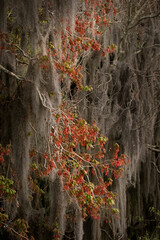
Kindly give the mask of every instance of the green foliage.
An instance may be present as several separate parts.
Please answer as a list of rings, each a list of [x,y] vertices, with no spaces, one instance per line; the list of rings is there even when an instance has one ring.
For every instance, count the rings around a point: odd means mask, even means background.
[[[0,191],[1,189],[0,196],[2,198],[4,197],[10,200],[12,200],[14,196],[16,193],[16,191],[12,188],[11,188],[14,183],[13,181],[7,178],[6,178],[2,175],[0,175]]]
[[[9,42],[12,44],[16,44],[20,46],[21,41],[21,37],[22,31],[20,27],[18,27],[15,29],[11,32],[10,31],[9,38]]]
[[[93,90],[92,86],[89,86],[85,85],[87,86],[83,86],[82,90],[84,91],[88,91],[89,92],[93,91]]]
[[[39,19],[40,23],[45,25],[46,24],[48,23],[49,19],[46,17],[45,10],[43,7],[40,7],[39,10]]]
[[[2,227],[3,223],[8,220],[8,215],[4,213],[3,214],[0,210],[0,227]],[[2,208],[2,210],[3,210],[3,209]]]

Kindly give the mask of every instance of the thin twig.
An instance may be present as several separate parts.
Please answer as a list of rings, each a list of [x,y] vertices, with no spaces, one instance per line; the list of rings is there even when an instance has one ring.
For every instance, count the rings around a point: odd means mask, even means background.
[[[140,15],[146,6],[149,2],[151,0],[147,0],[140,8],[137,12],[135,16],[133,17],[132,22],[134,22],[136,18]]]
[[[129,27],[128,28],[127,30],[130,30],[136,26],[142,21],[146,19],[153,18],[160,16],[160,12],[156,13],[158,14],[152,15],[144,16],[141,18],[135,23]]]
[[[51,111],[52,109],[53,111],[53,108],[49,106],[46,105],[46,99],[45,95],[40,92],[38,88],[36,88],[37,91],[40,99],[43,106]]]
[[[124,237],[124,236],[124,234],[117,239],[120,240]]]
[[[10,71],[1,65],[0,66],[0,70],[1,70],[11,76],[16,78],[16,79],[21,81],[24,80],[24,77],[17,75],[14,73]]]
[[[158,173],[160,174],[160,171],[156,165],[155,162],[152,161],[152,163],[155,167]]]
[[[160,153],[160,149],[155,147],[158,147],[156,146],[148,145],[148,148],[153,151],[158,152]]]
[[[109,235],[105,229],[101,229],[101,232],[102,230],[105,234],[106,232],[106,234],[109,238],[109,239],[113,240],[110,235]]]
[[[29,240],[28,238],[22,235],[16,231],[11,227],[7,225],[7,224],[2,222],[2,223],[4,226],[5,227],[13,232],[17,235],[21,237],[22,239]]]
[[[16,57],[16,61],[19,63],[29,65],[29,63],[22,61],[17,58]]]
[[[53,17],[55,15],[55,11],[52,11],[48,10],[48,11]]]
[[[22,48],[21,48],[17,45],[16,44],[12,44],[12,45],[22,52],[22,53],[24,57],[30,59],[28,60],[33,60],[37,58],[33,58],[26,54]]]

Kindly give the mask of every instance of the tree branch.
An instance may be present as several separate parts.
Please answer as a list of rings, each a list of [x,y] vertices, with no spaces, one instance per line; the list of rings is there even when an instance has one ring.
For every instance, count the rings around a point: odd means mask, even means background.
[[[2,223],[6,229],[7,228],[9,230],[11,230],[14,234],[19,236],[20,238],[21,236],[21,239],[29,240],[28,237],[26,237],[22,235],[15,230],[7,224],[2,222]]]
[[[144,16],[137,21],[137,22],[129,27],[128,28],[127,30],[129,30],[133,28],[139,24],[139,23],[145,19],[154,18],[160,16],[160,12],[156,13],[158,14],[152,15]]]
[[[17,58],[16,57],[16,61],[19,63],[29,65],[27,62],[22,61]]]
[[[137,12],[135,16],[133,17],[132,21],[133,23],[136,19],[142,12],[149,2],[151,0],[149,0],[145,1],[145,2],[140,8]],[[131,8],[130,11],[132,11]],[[132,2],[132,1],[131,0],[131,2]]]
[[[160,12],[156,13],[158,14],[152,15],[144,16],[141,18],[135,23],[130,26],[128,26],[126,27],[126,31],[125,31],[123,36],[121,38],[119,44],[120,47],[122,42],[124,39],[125,39],[128,33],[128,31],[135,27],[142,21],[149,18],[154,18],[160,16]]]
[[[154,162],[152,160],[152,163],[155,167],[157,172],[160,174],[160,171]]]
[[[11,76],[16,78],[16,79],[21,81],[24,80],[24,77],[16,75],[16,74],[10,71],[4,67],[0,64],[0,70],[1,70]]]
[[[160,150],[158,146],[156,146],[148,145],[148,148],[153,151],[160,153]],[[157,147],[158,147],[158,148],[157,149]]]
[[[106,230],[101,228],[101,232],[102,230],[105,234],[106,232],[106,234],[109,238],[110,239],[112,240],[111,236],[110,236]]]
[[[26,54],[23,49],[19,47],[19,46],[15,44],[10,44],[15,47],[20,51],[21,51],[24,57],[29,59],[30,60],[35,60],[37,58],[33,58]]]

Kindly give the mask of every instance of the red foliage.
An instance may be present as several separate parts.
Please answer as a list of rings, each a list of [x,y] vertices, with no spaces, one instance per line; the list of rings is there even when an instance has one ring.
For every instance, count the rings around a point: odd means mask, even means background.
[[[3,163],[4,161],[4,155],[8,156],[9,155],[11,150],[10,149],[10,145],[5,146],[7,147],[2,147],[1,143],[0,145],[0,163]]]
[[[53,168],[57,169],[59,177],[63,180],[64,186],[64,190],[68,192],[70,196],[76,198],[82,211],[83,217],[84,219],[89,213],[93,218],[97,218],[98,215],[101,208],[108,209],[114,205],[115,201],[115,194],[108,190],[108,186],[112,185],[112,179],[108,178],[106,182],[103,179],[103,175],[108,176],[109,172],[117,179],[122,173],[120,168],[126,163],[126,155],[118,156],[119,148],[118,143],[114,145],[113,159],[107,162],[105,159],[105,150],[104,145],[108,139],[105,137],[99,134],[99,128],[97,127],[95,121],[91,126],[83,119],[79,118],[70,112],[65,103],[64,102],[58,112],[59,113],[54,112],[53,115],[59,119],[55,133],[51,133],[51,137],[53,142],[53,151],[52,158],[44,153],[44,159],[51,159],[47,162],[47,166],[44,174],[47,175],[51,172]],[[91,181],[89,173],[90,172],[95,180]],[[84,149],[79,153],[79,147]],[[95,154],[91,154],[93,148]],[[95,157],[100,160],[98,161],[94,158]]]

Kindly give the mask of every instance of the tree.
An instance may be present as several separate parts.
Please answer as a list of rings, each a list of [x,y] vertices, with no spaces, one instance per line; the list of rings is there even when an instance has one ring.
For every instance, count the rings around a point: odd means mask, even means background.
[[[113,207],[115,203],[115,194],[109,188],[113,180],[108,176],[109,172],[117,179],[121,175],[123,170],[122,166],[127,163],[127,156],[118,154],[119,150],[118,144],[114,145],[113,157],[108,160],[104,160],[106,138],[100,132],[94,121],[91,126],[72,109],[74,105],[70,103],[73,96],[72,88],[89,92],[93,89],[85,84],[83,87],[82,72],[84,59],[95,51],[100,52],[104,58],[107,52],[114,52],[115,45],[108,46],[107,50],[98,41],[104,27],[110,25],[107,16],[108,12],[115,14],[115,8],[109,0],[105,4],[100,1],[81,1],[76,5],[77,11],[68,18],[70,10],[67,1],[60,4],[50,1],[18,2],[16,7],[9,1],[2,1],[1,6],[3,18],[0,37],[1,41],[1,86],[2,90],[1,101],[2,108],[1,149],[1,196],[2,202],[1,217],[2,237],[6,237],[5,229],[9,230],[10,237],[24,239],[43,239],[45,234],[45,239],[61,239],[68,234],[68,229],[78,239],[82,239],[83,233],[83,220],[89,215],[93,218],[98,219],[102,208],[115,214],[119,211]],[[36,224],[37,231],[33,228],[31,224]],[[8,198],[11,203],[5,202]],[[104,181],[103,175],[107,176]]]
[[[134,1],[122,1],[115,3],[116,9],[111,1],[90,0],[80,1],[16,1],[16,4],[9,0],[0,2],[1,15],[1,26],[0,63],[1,77],[1,153],[1,190],[2,208],[0,217],[2,226],[1,231],[2,238],[43,239],[104,239],[108,238],[112,239],[127,238],[127,226],[129,237],[134,238],[138,231],[132,231],[137,223],[137,216],[145,215],[146,209],[152,205],[156,209],[159,196],[154,194],[159,179],[156,175],[152,180],[154,186],[149,195],[151,171],[157,171],[150,159],[156,164],[156,160],[147,151],[146,144],[155,145],[154,141],[159,136],[153,133],[159,129],[158,121],[159,107],[157,94],[159,89],[158,78],[159,74],[158,55],[159,35],[158,28],[158,1],[142,1],[138,3]],[[119,144],[121,152],[129,154],[130,164],[123,178],[111,189],[112,181],[111,177],[117,177],[122,174],[123,166],[128,160],[126,155],[119,154]],[[116,207],[120,208],[120,215],[118,220],[112,217],[116,212],[114,187],[119,195]],[[143,226],[141,236],[145,234],[146,230]],[[103,134],[109,136],[109,144]],[[11,230],[9,234],[5,229]],[[147,162],[147,168],[143,162]]]

